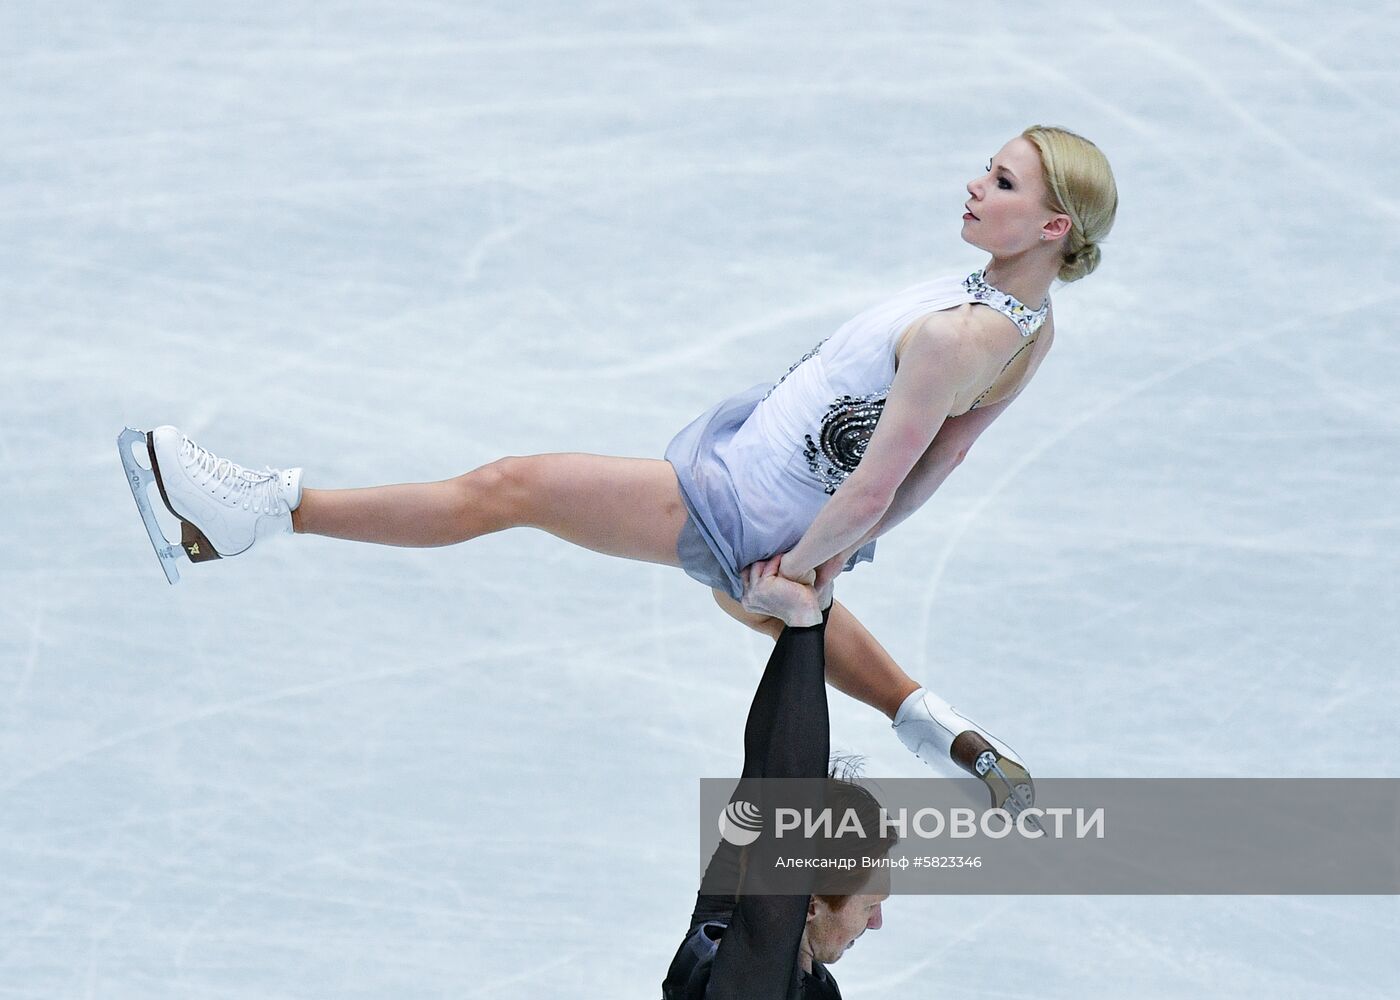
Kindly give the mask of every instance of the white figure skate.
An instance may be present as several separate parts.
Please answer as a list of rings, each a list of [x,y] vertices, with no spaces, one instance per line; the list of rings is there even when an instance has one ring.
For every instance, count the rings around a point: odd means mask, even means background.
[[[991,794],[993,806],[1005,809],[1014,816],[1034,804],[1034,784],[1027,770],[1013,751],[987,735],[983,729],[963,716],[936,695],[922,688],[909,695],[896,714],[893,728],[904,745],[927,763],[936,768],[950,760],[985,783]]]
[[[291,512],[300,504],[302,469],[252,471],[212,454],[169,425],[147,432],[126,428],[118,437],[119,451],[133,495],[165,574],[172,585],[179,581],[178,563],[182,554],[195,563],[243,553],[262,537],[292,532]],[[166,507],[181,524],[181,544],[170,542],[157,522],[147,489],[154,482]],[[145,468],[137,461],[133,448],[143,443],[151,468]]]

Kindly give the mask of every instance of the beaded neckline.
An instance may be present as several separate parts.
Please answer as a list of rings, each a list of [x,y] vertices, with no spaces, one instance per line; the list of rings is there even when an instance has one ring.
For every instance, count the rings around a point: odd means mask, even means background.
[[[984,276],[984,269],[979,269],[968,276],[963,283],[964,288],[978,301],[993,307],[1016,323],[1023,337],[1029,337],[1039,329],[1048,314],[1049,298],[1038,310],[1032,310],[1014,297],[986,282]]]

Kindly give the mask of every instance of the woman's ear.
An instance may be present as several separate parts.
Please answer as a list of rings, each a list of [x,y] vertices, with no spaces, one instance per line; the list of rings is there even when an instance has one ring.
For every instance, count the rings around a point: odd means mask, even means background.
[[[1057,239],[1067,234],[1072,226],[1072,221],[1068,215],[1061,214],[1054,217],[1043,228],[1043,235],[1049,239]]]

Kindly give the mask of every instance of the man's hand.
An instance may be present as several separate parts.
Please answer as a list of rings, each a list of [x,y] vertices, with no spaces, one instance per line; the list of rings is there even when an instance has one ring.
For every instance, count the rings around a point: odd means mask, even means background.
[[[822,620],[822,608],[817,591],[810,585],[788,579],[780,573],[780,556],[753,563],[743,571],[744,589],[741,604],[745,610],[778,618],[787,625],[800,627],[820,624]],[[812,572],[809,577],[816,578]]]

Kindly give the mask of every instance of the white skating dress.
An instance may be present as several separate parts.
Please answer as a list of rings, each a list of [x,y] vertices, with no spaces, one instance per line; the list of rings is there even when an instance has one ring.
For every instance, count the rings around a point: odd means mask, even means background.
[[[676,547],[688,575],[738,598],[743,593],[739,572],[752,562],[792,549],[823,506],[858,465],[881,413],[895,373],[895,345],[901,333],[920,316],[977,301],[1002,311],[1018,325],[1027,347],[1048,313],[1048,300],[1036,311],[986,283],[980,270],[966,277],[943,277],[915,285],[857,315],[803,357],[776,383],[762,383],[722,401],[677,433],[664,454],[675,469],[690,517]],[[874,540],[851,557],[846,568],[873,559]]]

